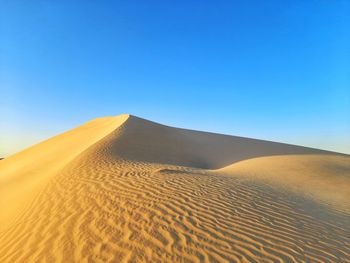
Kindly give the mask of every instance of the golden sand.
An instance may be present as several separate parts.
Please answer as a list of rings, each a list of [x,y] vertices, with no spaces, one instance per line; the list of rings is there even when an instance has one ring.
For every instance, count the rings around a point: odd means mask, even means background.
[[[245,138],[173,128],[127,115],[115,117],[100,118],[34,146],[13,156],[0,161],[0,262],[350,262],[350,156],[297,146]]]

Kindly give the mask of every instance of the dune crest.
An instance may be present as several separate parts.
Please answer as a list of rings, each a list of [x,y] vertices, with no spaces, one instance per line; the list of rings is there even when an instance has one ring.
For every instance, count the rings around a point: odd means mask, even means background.
[[[349,187],[350,156],[304,147],[239,137],[169,127],[129,115],[100,118],[34,146],[0,162],[0,193],[2,212],[0,218],[0,262],[350,262]]]

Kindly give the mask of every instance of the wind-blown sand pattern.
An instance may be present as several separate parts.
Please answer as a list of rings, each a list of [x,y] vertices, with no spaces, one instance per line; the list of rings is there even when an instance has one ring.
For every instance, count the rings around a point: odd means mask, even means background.
[[[180,129],[165,126],[127,115],[97,119],[66,133],[55,137],[0,162],[1,213],[0,218],[0,262],[350,262],[350,156],[297,146],[238,137]]]

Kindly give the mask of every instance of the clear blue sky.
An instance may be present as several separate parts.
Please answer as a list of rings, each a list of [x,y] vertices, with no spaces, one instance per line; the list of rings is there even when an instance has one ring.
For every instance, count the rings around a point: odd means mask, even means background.
[[[128,113],[173,126],[286,142],[350,153],[350,1],[302,1],[205,1],[199,0],[169,1],[92,1],[34,0],[30,1],[0,0],[0,156],[7,156],[23,148],[96,117]]]

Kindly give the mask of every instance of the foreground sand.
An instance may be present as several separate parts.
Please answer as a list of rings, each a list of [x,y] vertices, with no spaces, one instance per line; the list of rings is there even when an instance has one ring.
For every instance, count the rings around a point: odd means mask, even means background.
[[[350,262],[350,156],[313,149],[257,140],[172,128],[127,115],[108,117],[94,120],[82,126],[37,145],[9,158],[0,161],[0,262],[304,262]]]

